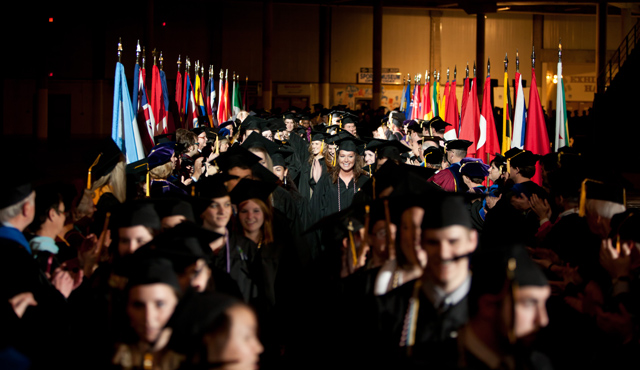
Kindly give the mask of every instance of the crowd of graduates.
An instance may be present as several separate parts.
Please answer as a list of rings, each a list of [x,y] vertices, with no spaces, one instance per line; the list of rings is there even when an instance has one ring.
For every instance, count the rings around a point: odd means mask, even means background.
[[[518,148],[483,159],[466,157],[471,141],[442,139],[448,123],[437,117],[430,120],[406,120],[399,111],[365,114],[341,108],[310,110],[294,108],[280,115],[242,111],[216,128],[196,127],[154,137],[155,145],[144,160],[127,164],[121,149],[109,137],[84,155],[88,177],[55,183],[23,172],[0,184],[0,270],[3,307],[0,340],[0,368],[44,368],[169,369],[207,368],[236,369],[339,368],[538,369],[591,367],[635,368],[639,337],[640,210],[626,207],[625,192],[632,187],[618,174],[590,166],[587,157],[569,146],[543,156]]]

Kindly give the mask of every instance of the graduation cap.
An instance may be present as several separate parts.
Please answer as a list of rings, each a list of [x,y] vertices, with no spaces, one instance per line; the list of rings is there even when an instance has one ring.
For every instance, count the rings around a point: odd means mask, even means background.
[[[422,136],[421,139],[423,143],[427,141],[435,142],[438,147],[442,146],[439,144],[444,141],[443,140],[443,139],[437,136]]]
[[[488,294],[493,295],[500,295],[504,290],[506,284],[509,288],[507,293],[512,299],[512,303],[517,290],[521,287],[533,286],[538,287],[548,286],[548,282],[543,271],[529,256],[523,244],[508,244],[499,247],[480,249],[471,257],[471,268],[473,276],[469,293],[469,300],[473,307],[481,296]],[[515,336],[511,327],[509,335],[512,344],[515,340]]]
[[[437,196],[431,197],[428,201],[429,212],[425,212],[422,223],[422,229],[438,229],[456,225],[472,228],[470,213],[464,201],[464,197],[455,193],[441,192]]]
[[[461,166],[459,170],[462,175],[465,175],[470,178],[483,178],[488,176],[490,166],[483,163],[482,159],[469,158],[465,158],[461,160]]]
[[[201,178],[201,180],[197,182],[196,187],[196,194],[198,197],[205,198],[211,200],[211,199],[220,198],[228,195],[227,189],[224,183],[230,180],[239,178],[237,176],[226,174],[228,173],[219,173],[212,176]]]
[[[396,111],[391,111],[389,114],[388,118],[389,122],[401,128],[403,126],[403,122],[407,119],[403,113]]]
[[[123,227],[144,226],[157,230],[161,228],[160,218],[159,217],[152,202],[145,200],[134,200],[118,205],[115,209],[111,218],[111,228],[115,230]]]
[[[185,217],[187,221],[195,222],[195,218],[194,209],[188,201],[182,199],[169,197],[162,198],[156,199],[153,202],[156,212],[161,220],[166,217],[176,216],[180,215]]]
[[[506,158],[507,168],[507,172],[509,172],[511,167],[517,167],[519,168],[529,166],[535,166],[536,162],[542,157],[539,155],[533,154],[532,152],[527,150],[516,148],[512,148],[506,152],[505,151],[504,157]]]
[[[176,141],[175,138],[175,133],[169,133],[167,134],[163,134],[155,136],[154,137],[154,141],[156,144],[160,144],[168,142]]]
[[[296,113],[289,111],[283,113],[282,117],[283,121],[285,119],[292,119],[295,123],[297,120]]]
[[[372,150],[376,152],[377,158],[388,158],[394,160],[401,160],[400,155],[402,153],[410,152],[411,148],[408,147],[397,140],[381,140],[372,144],[367,147],[368,150]]]
[[[357,125],[359,121],[357,116],[351,113],[346,113],[341,116],[341,121],[342,125],[344,125],[350,123],[355,124]]]
[[[291,156],[294,152],[293,148],[286,146],[281,146],[276,153],[274,153],[271,157],[274,168],[276,166],[288,167],[286,161],[287,158]]]
[[[261,199],[265,204],[269,204],[268,199],[269,195],[276,189],[277,185],[273,183],[248,179],[245,178],[240,180],[230,193],[230,196],[233,204],[239,205],[243,202],[250,199]]]
[[[197,136],[204,132],[207,133],[211,130],[210,129],[209,127],[204,125],[201,125],[199,126],[188,130],[194,133]]]
[[[235,122],[233,120],[229,120],[222,123],[218,126],[218,129],[226,128],[227,127],[231,125],[231,126],[235,126]],[[246,118],[253,117],[251,116],[250,116]],[[245,120],[246,122],[246,119]]]
[[[126,172],[127,178],[132,179],[133,183],[137,184],[142,182],[146,182],[146,196],[149,197],[150,188],[150,184],[149,173],[150,167],[148,162],[148,158],[143,158],[143,159],[126,165]]]
[[[31,174],[22,167],[15,166],[17,167],[15,171],[10,171],[11,176],[7,176],[0,181],[0,206],[0,210],[16,204],[28,197],[33,190],[31,182],[32,178]]]
[[[87,188],[91,190],[92,179],[98,179],[112,171],[122,158],[122,153],[118,147],[110,137],[102,140],[95,151],[86,158],[89,160],[88,167]]]
[[[221,171],[228,172],[230,168],[241,167],[251,168],[255,164],[260,162],[260,158],[243,147],[239,145],[231,147],[225,152],[210,162],[216,164]]]
[[[252,135],[254,134],[248,136],[246,140],[240,145],[248,150],[248,149],[253,148],[260,148],[265,149],[270,156],[271,156],[278,150],[279,146],[275,143],[269,140],[261,135]]]
[[[427,163],[429,164],[438,165],[442,163],[443,156],[444,154],[441,148],[437,147],[429,147],[423,151],[423,156],[425,165],[425,167]]]
[[[624,205],[626,208],[626,190],[621,186],[611,183],[596,180],[587,178],[582,181],[581,187],[579,209],[579,216],[583,218],[586,214],[586,203],[587,199],[600,200],[607,201]]]
[[[358,151],[358,146],[362,145],[365,143],[363,141],[351,136],[352,137],[347,137],[341,138],[335,141],[334,143],[338,146],[337,151],[347,151],[356,152],[359,154],[363,154]]]
[[[422,125],[425,127],[425,126],[429,128],[430,133],[432,128],[433,129],[437,132],[445,130],[446,126],[451,126],[451,124],[444,121],[438,116],[437,116]]]
[[[275,117],[267,120],[271,131],[277,132],[280,131],[285,131],[286,129],[286,124],[285,124],[283,119],[279,117]]]
[[[212,261],[213,253],[208,244],[224,236],[215,232],[203,228],[191,222],[183,222],[161,233],[145,246],[158,256],[166,258],[172,261],[176,272],[181,273],[188,266],[194,263],[199,259],[204,259],[208,262]]]
[[[242,122],[241,127],[247,130],[260,130],[261,126],[265,123],[265,120],[259,117],[255,116],[249,116]]]
[[[147,157],[149,165],[149,169],[153,169],[170,161],[175,151],[175,142],[167,142],[154,146]]]
[[[141,252],[136,251],[133,255],[127,256],[120,267],[123,268],[124,274],[127,279],[126,287],[129,289],[136,286],[163,283],[171,286],[176,292],[180,292],[181,290],[178,278],[173,268],[172,262],[168,259],[150,255],[141,248]]]
[[[502,172],[503,172],[502,169],[506,164],[506,157],[505,157],[499,153],[495,153],[494,159],[490,162],[490,166],[493,163],[495,163],[495,166]]]
[[[462,139],[458,139],[454,140],[446,141],[444,145],[444,151],[456,149],[459,150],[467,150],[469,146],[471,146],[474,142],[470,141]]]
[[[611,228],[615,233],[616,242],[618,251],[620,250],[620,241],[633,241],[636,243],[640,243],[640,209],[636,208],[630,208],[624,212],[614,215],[611,220]]]
[[[422,135],[422,127],[419,123],[414,120],[405,120],[403,123],[403,125],[408,125],[406,129],[414,132],[420,135]]]

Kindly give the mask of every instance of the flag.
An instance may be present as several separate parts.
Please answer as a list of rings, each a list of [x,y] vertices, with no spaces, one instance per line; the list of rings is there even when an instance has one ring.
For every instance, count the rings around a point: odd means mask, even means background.
[[[414,90],[413,101],[412,105],[411,118],[407,117],[405,118],[410,119],[420,119],[419,114],[420,113],[421,101],[420,87],[419,83],[416,83]]]
[[[152,68],[152,79],[151,100],[151,104],[153,115],[157,122],[155,126],[154,136],[167,133],[167,121],[168,117],[166,109],[165,100],[163,94],[163,89],[160,72],[158,67],[155,64]]]
[[[125,155],[127,163],[135,162],[145,157],[141,139],[136,120],[136,116],[133,109],[123,65],[117,61],[114,83],[114,98],[112,124],[112,139],[118,146]]]
[[[176,79],[175,100],[177,104],[178,113],[177,115],[179,118],[179,123],[182,127],[182,121],[183,121],[182,117],[184,113],[184,105],[182,83],[182,76],[178,68],[178,71]]]
[[[185,121],[186,123],[186,128],[189,129],[198,127],[198,122],[197,107],[195,101],[193,85],[191,83],[188,73],[185,76],[185,84],[187,88],[185,96],[186,98],[185,105],[186,117]]]
[[[459,139],[462,139],[472,141],[473,143],[467,150],[467,157],[476,157],[476,149],[479,139],[480,134],[479,127],[480,115],[477,96],[476,78],[474,77],[471,81],[471,90],[469,91],[466,108],[463,112],[461,120],[461,126]]]
[[[141,136],[142,142],[148,153],[154,145],[155,127],[155,121],[151,107],[149,104],[144,83],[146,77],[144,68],[141,68],[139,64],[136,64],[134,74],[133,104],[135,105],[134,110],[137,117],[137,123],[139,126],[139,130],[148,133],[145,135]]]
[[[219,88],[218,107],[217,111],[219,124],[221,124],[227,121],[225,116],[224,99],[224,83],[223,78],[221,73],[221,77],[219,81]]]
[[[229,90],[229,83],[228,79],[225,74],[225,83],[224,98],[225,116],[225,120],[229,120],[231,117],[231,104]]]
[[[166,75],[164,71],[160,70],[159,72],[163,94],[163,98],[165,106],[165,110],[167,115],[167,125],[166,129],[165,134],[168,133],[175,132],[176,128],[173,119],[173,115],[169,114],[169,110],[170,104],[169,99],[168,86],[166,80]]]
[[[432,111],[432,117],[434,117],[439,116],[438,105],[438,100],[439,90],[438,92],[439,84],[434,76],[433,92],[431,95],[431,101],[430,103]]]
[[[459,130],[459,114],[457,102],[456,87],[456,80],[454,79],[451,84],[449,91],[449,95],[447,99],[446,115],[444,121],[448,123],[452,125],[445,128],[444,139],[447,140],[453,140],[457,139],[458,134]]]
[[[500,146],[497,135],[493,111],[493,107],[491,103],[491,84],[490,75],[488,74],[486,78],[483,95],[482,112],[480,116],[479,129],[479,137],[477,147],[477,157],[489,164],[495,156],[495,153],[500,152]],[[486,158],[488,154],[490,158]]]
[[[407,83],[404,88],[400,104],[400,111],[404,114],[407,119],[410,119],[410,115],[408,113],[411,101],[411,89],[410,80],[408,80]]]
[[[243,108],[241,105],[240,84],[239,78],[237,84],[234,81],[234,91],[232,99],[232,106],[234,120],[236,118],[238,114]]]
[[[526,131],[524,149],[531,151],[535,154],[544,155],[550,153],[550,145],[543,111],[538,92],[535,76],[535,69],[532,67],[532,73],[529,103],[529,111],[527,116]],[[536,163],[536,172],[532,180],[542,186],[542,170],[539,163]]]
[[[460,118],[458,130],[458,136],[460,139],[460,133],[462,129],[462,117],[464,117],[468,98],[469,97],[470,85],[470,81],[468,77],[465,77],[463,84],[462,98],[460,110]]]
[[[423,87],[422,101],[423,111],[423,115],[419,118],[429,120],[434,117],[433,116],[433,108],[431,104],[431,100],[430,93],[431,89],[430,87],[430,83],[427,79],[427,81],[425,81],[425,85]]]
[[[195,89],[194,96],[195,100],[196,110],[197,117],[202,117],[206,116],[205,102],[203,98],[202,90],[203,88],[201,78],[196,71],[195,82]]]
[[[522,82],[522,75],[517,71],[515,75],[516,80],[515,95],[515,112],[513,122],[513,129],[511,147],[523,148],[525,139],[524,134],[525,134],[526,110]]]
[[[445,119],[446,115],[446,99],[449,92],[450,87],[450,83],[447,79],[444,89],[441,99],[440,98],[439,108],[438,112],[439,112],[441,118],[446,121]]]
[[[207,114],[209,118],[209,122],[211,122],[212,127],[218,127],[217,117],[215,113],[217,112],[217,107],[215,104],[215,99],[216,95],[214,77],[209,77],[206,88],[206,106]]]
[[[511,115],[511,104],[509,88],[508,83],[508,72],[505,70],[504,79],[503,104],[503,121],[502,144],[502,154],[506,153],[511,147],[512,128]]]
[[[555,142],[554,148],[557,152],[560,147],[569,146],[569,137],[565,95],[563,82],[562,69],[562,63],[560,59],[557,66],[557,90],[556,113],[556,129],[554,142]]]

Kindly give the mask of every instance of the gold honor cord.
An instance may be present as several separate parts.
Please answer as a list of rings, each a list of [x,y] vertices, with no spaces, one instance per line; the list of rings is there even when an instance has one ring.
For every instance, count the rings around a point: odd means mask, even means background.
[[[357,265],[357,257],[356,250],[353,233],[354,229],[352,221],[349,221],[348,228],[349,242],[352,254],[353,260],[353,267],[355,268]]]
[[[526,150],[522,150],[522,151],[509,158],[508,157],[506,161],[507,163],[507,172],[510,172],[511,166],[510,161],[517,156],[524,153],[525,151]]]
[[[409,301],[409,305],[406,312],[403,327],[399,345],[402,347],[407,347],[407,356],[411,357],[416,335],[419,309],[420,305],[419,294],[422,284],[422,280],[418,279],[415,284],[412,295]]]

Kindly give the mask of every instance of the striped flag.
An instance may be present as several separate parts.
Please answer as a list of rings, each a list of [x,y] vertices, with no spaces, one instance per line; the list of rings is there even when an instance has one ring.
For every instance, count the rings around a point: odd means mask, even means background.
[[[569,139],[568,124],[566,104],[563,80],[562,71],[562,63],[560,58],[559,60],[557,70],[557,87],[556,120],[556,130],[554,144],[555,151],[564,146],[569,146]]]
[[[157,122],[154,128],[154,136],[167,133],[167,121],[168,117],[166,109],[165,100],[163,96],[163,89],[160,72],[158,67],[155,64],[152,68],[152,78],[151,101],[152,110],[154,118],[157,118]]]
[[[166,75],[164,71],[160,70],[159,72],[163,94],[163,98],[167,115],[167,125],[165,133],[175,132],[176,129],[173,120],[173,115],[169,115],[169,108],[170,104],[169,99],[168,86],[166,80]]]
[[[218,127],[217,115],[215,114],[217,111],[217,107],[215,103],[216,94],[214,78],[212,77],[208,79],[206,90],[206,106],[207,114],[211,123],[212,127]]]
[[[198,122],[197,107],[195,101],[194,93],[190,78],[188,72],[185,76],[185,87],[186,85],[185,94],[185,105],[186,117],[185,115],[186,128],[189,129],[198,127]]]
[[[201,78],[196,71],[195,82],[195,90],[194,95],[195,99],[196,111],[198,117],[202,117],[206,115],[205,101],[204,101],[202,92],[203,88]]]
[[[232,102],[233,117],[235,121],[235,119],[240,111],[243,109],[241,105],[240,87],[240,83],[238,78],[237,84],[234,80],[234,87],[233,91]]]
[[[446,115],[444,121],[451,124],[451,126],[446,126],[444,136],[445,140],[456,140],[459,130],[459,114],[457,102],[456,87],[456,79],[452,80],[447,99]]]
[[[138,125],[144,124],[144,128],[147,134],[143,137],[142,141],[145,146],[146,152],[149,152],[154,145],[155,128],[156,124],[152,110],[148,100],[145,85],[146,76],[145,69],[138,64],[136,64],[134,74],[133,102],[135,105],[135,110],[137,117]],[[139,127],[139,131],[143,131],[143,127]]]
[[[430,92],[431,94],[430,82],[431,81],[427,80],[423,88],[422,105],[423,103],[423,115],[419,118],[429,120],[434,117],[433,116],[433,108],[431,104],[431,99]]]
[[[178,71],[176,79],[175,100],[177,104],[179,121],[180,126],[182,126],[183,117],[184,111],[184,104],[182,84],[182,76],[180,71],[178,68]]]
[[[508,83],[508,72],[505,70],[504,77],[503,106],[503,122],[502,145],[502,154],[506,153],[511,147],[512,128],[511,115],[511,104],[509,88]]]
[[[414,91],[412,103],[411,117],[405,117],[408,119],[420,119],[419,115],[421,106],[421,99],[420,86],[417,82],[414,88]]]
[[[128,88],[124,71],[124,66],[119,62],[117,62],[114,82],[114,96],[112,126],[112,138],[119,148],[125,154],[127,163],[135,162],[145,157],[139,131]]]
[[[515,93],[515,111],[513,121],[513,132],[511,144],[512,148],[516,147],[522,150],[525,140],[524,133],[525,135],[526,112],[526,108],[523,90],[522,75],[517,71],[515,75],[516,80]]]
[[[529,112],[527,116],[526,132],[525,139],[524,149],[531,151],[535,154],[544,155],[550,153],[550,145],[543,111],[538,92],[535,75],[535,69],[532,67],[532,81],[530,90],[529,105]],[[539,163],[536,163],[536,172],[532,180],[542,186],[542,170]]]
[[[431,95],[431,106],[433,117],[439,116],[438,103],[438,97],[439,93],[438,88],[439,90],[439,85],[434,75],[433,91]]]
[[[219,124],[221,124],[227,121],[225,114],[226,111],[224,107],[224,83],[222,75],[222,70],[221,72],[221,77],[219,81],[219,85],[218,110],[217,108],[218,120]]]

